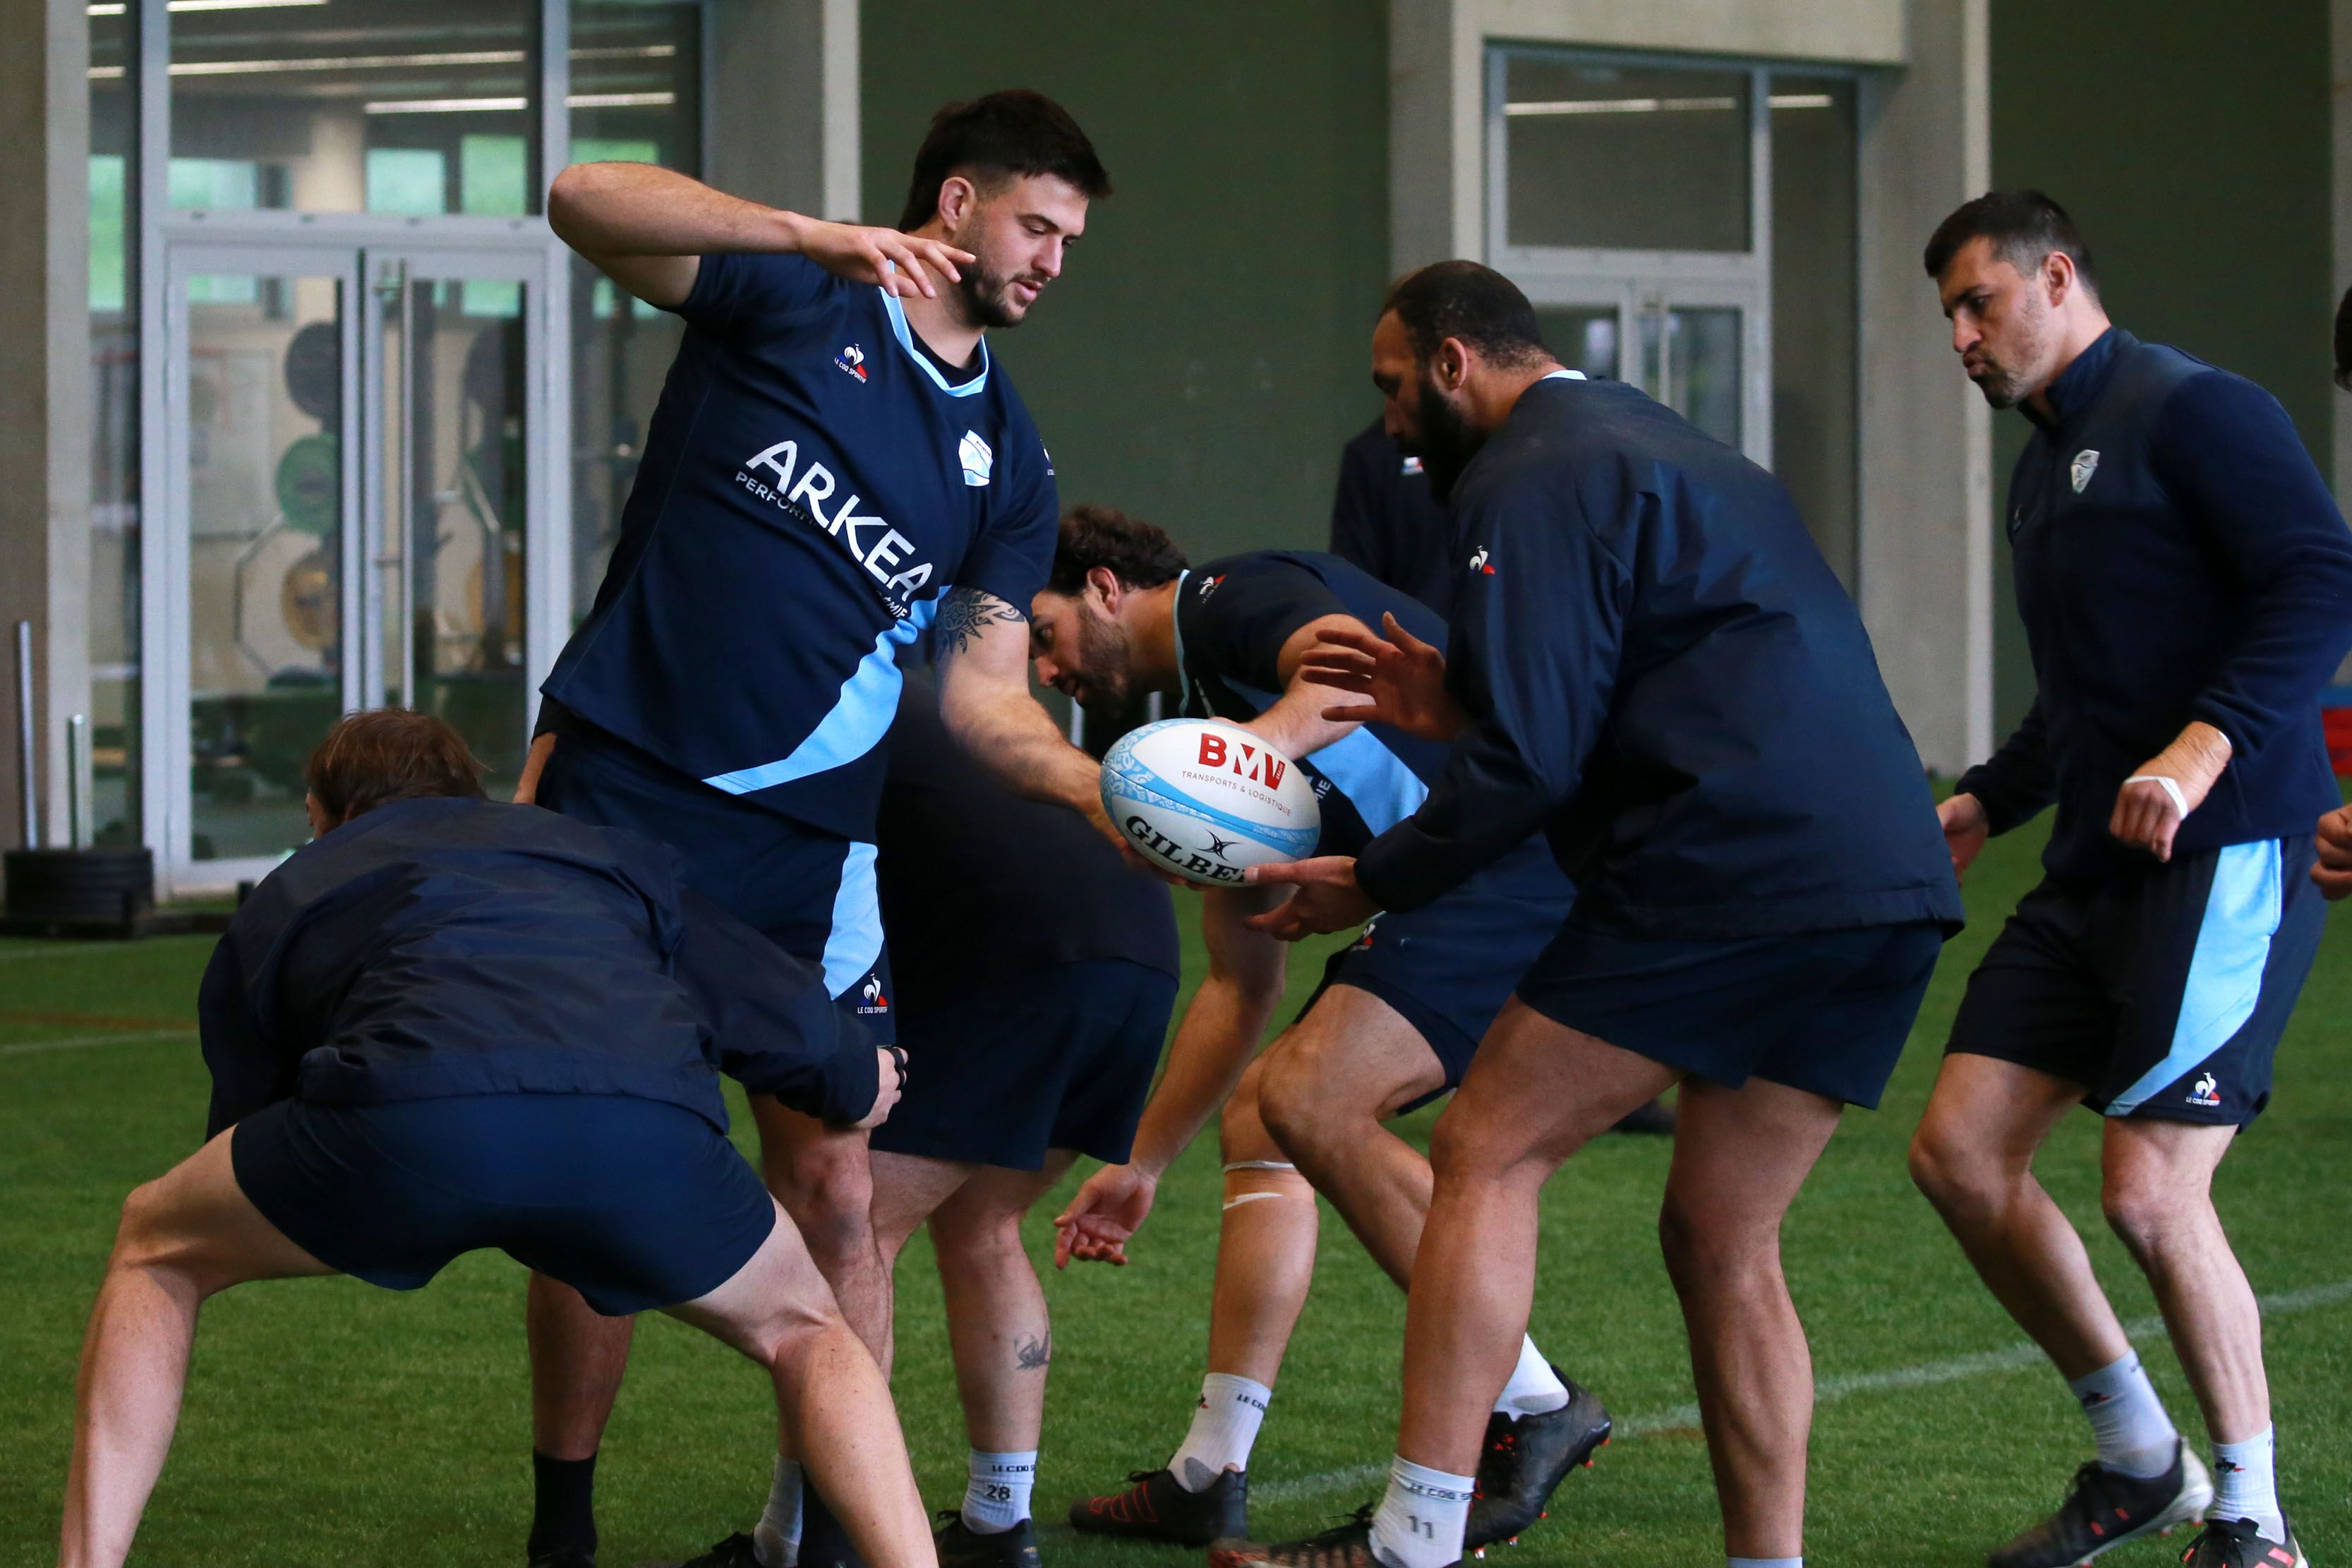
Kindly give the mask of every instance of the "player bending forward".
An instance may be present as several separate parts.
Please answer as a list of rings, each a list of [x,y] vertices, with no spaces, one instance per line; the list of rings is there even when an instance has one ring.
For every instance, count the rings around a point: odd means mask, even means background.
[[[870,1046],[841,1043],[838,1019],[815,972],[778,959],[762,937],[679,889],[672,853],[644,838],[481,798],[477,768],[456,732],[430,716],[383,710],[343,719],[308,764],[309,810],[318,837],[262,882],[218,945],[199,994],[203,1049],[214,1079],[209,1142],[129,1198],[84,1345],[59,1563],[66,1568],[121,1564],[171,1443],[201,1303],[247,1280],[347,1273],[394,1289],[419,1289],[457,1254],[492,1247],[576,1289],[607,1315],[660,1308],[745,1352],[772,1376],[779,1413],[868,1562],[922,1568],[935,1559],[887,1387],[783,1215],[726,1138],[719,1069],[816,1115],[869,1124],[895,1100],[896,1073]]]
[[[1269,1546],[1228,1542],[1213,1557],[1332,1568],[1441,1568],[1460,1559],[1490,1399],[1509,1379],[1528,1315],[1541,1186],[1581,1144],[1675,1082],[1682,1086],[1660,1232],[1684,1312],[1733,1564],[1799,1563],[1811,1391],[1809,1352],[1780,1265],[1780,1220],[1848,1103],[1877,1103],[1960,903],[1918,759],[1887,697],[1858,616],[1771,477],[1628,385],[1576,377],[1544,350],[1532,308],[1507,279],[1473,262],[1444,262],[1410,275],[1393,289],[1373,333],[1372,367],[1391,426],[1450,498],[1456,544],[1472,562],[1448,651],[1337,629],[1307,664],[1370,697],[1369,717],[1454,746],[1425,801],[1353,858],[1254,868],[1253,880],[1299,889],[1259,924],[1289,937],[1429,907],[1541,831],[1580,877],[1576,906],[1516,985],[1433,1135],[1433,1194],[1411,1278],[1400,1441],[1385,1496],[1360,1521],[1316,1540]]]
[[[1964,868],[1987,839],[2057,804],[2042,883],[2025,896],[1970,979],[1912,1156],[1912,1170],[1992,1292],[2051,1358],[2086,1412],[2097,1444],[2057,1511],[1992,1554],[1993,1568],[2053,1568],[2086,1562],[2126,1539],[2206,1512],[2210,1521],[2184,1559],[2195,1568],[2291,1568],[2304,1560],[2277,1496],[2259,1309],[2213,1206],[2210,1184],[2223,1156],[2269,1101],[2273,1053],[2317,948],[2325,906],[2311,880],[2314,817],[2336,802],[2316,700],[2352,641],[2352,538],[2283,409],[2253,384],[2112,326],[2099,302],[2085,246],[2063,207],[2036,192],[1979,197],[1947,217],[1925,252],[1968,374],[1995,408],[2018,406],[2036,426],[2011,479],[2009,532],[2039,691],[2027,719],[1998,753],[1963,776],[1940,810],[1955,866]],[[2102,1196],[2106,1216],[2148,1279],[2213,1443],[2218,1490],[2176,1431],[2095,1277],[2082,1242],[2032,1173],[2039,1145],[2077,1103],[2103,1115]]]
[[[1069,1518],[1079,1531],[1198,1544],[1244,1532],[1247,1461],[1313,1272],[1319,1191],[1400,1287],[1410,1279],[1430,1199],[1429,1161],[1381,1123],[1454,1089],[1512,984],[1558,928],[1573,891],[1539,840],[1529,839],[1426,909],[1382,919],[1335,956],[1303,1015],[1255,1062],[1251,1058],[1284,987],[1285,944],[1245,922],[1270,904],[1265,890],[1206,889],[1202,905],[1211,972],[1189,1005],[1128,1163],[1092,1174],[1061,1216],[1060,1255],[1115,1261],[1150,1208],[1160,1176],[1221,1102],[1225,1185],[1206,1376],[1190,1431],[1165,1468],[1134,1474],[1127,1489],[1076,1500]],[[1032,605],[1038,676],[1088,704],[1118,710],[1137,689],[1181,695],[1185,714],[1241,722],[1294,759],[1316,782],[1327,854],[1350,853],[1413,808],[1445,765],[1444,746],[1326,711],[1336,694],[1300,677],[1301,658],[1325,634],[1400,622],[1439,642],[1445,628],[1425,606],[1331,554],[1264,551],[1192,568],[1160,529],[1105,509],[1079,508],[1064,522],[1051,581]],[[1524,1335],[1510,1376],[1495,1394],[1477,1466],[1480,1497],[1468,1528],[1473,1546],[1513,1535],[1538,1519],[1559,1480],[1609,1436],[1611,1419],[1596,1397],[1561,1376]]]

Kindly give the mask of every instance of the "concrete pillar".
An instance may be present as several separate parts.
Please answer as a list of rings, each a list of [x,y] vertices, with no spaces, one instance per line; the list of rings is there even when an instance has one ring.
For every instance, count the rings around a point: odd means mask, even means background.
[[[8,222],[0,226],[0,630],[29,618],[34,629],[38,803],[46,843],[63,844],[67,828],[65,719],[89,707],[87,641],[91,464],[91,406],[89,310],[89,30],[85,0],[34,0],[10,7],[10,47],[0,50],[0,190],[9,191]],[[21,812],[12,652],[7,654],[8,720],[0,745],[0,799],[6,801],[5,841],[13,846]]]
[[[829,219],[895,222],[900,193],[875,193],[876,209],[863,213],[860,188],[859,0],[723,0],[715,9],[709,81],[712,100],[706,122],[714,128],[704,159],[708,182],[731,195]]]
[[[1477,0],[1391,0],[1390,167],[1392,276],[1437,260],[1454,258],[1484,259],[1483,27]]]
[[[1859,215],[1861,312],[1860,444],[1862,455],[1859,601],[1890,690],[1928,766],[1954,773],[1991,749],[1993,507],[1990,412],[1960,371],[1921,253],[1935,226],[1951,209],[1990,184],[1987,0],[1909,0],[1909,63],[1901,72],[1866,78],[1863,97]]]

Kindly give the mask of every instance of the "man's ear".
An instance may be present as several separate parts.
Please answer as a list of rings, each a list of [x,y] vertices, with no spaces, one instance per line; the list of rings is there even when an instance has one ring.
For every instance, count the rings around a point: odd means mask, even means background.
[[[1472,356],[1466,345],[1457,338],[1447,338],[1438,345],[1430,361],[1433,378],[1439,388],[1448,393],[1458,392],[1465,382],[1471,369]]]
[[[2080,275],[2071,257],[2059,250],[2053,250],[2043,259],[2041,268],[2046,292],[2053,306],[2062,304],[2080,284]]]
[[[1087,586],[1101,595],[1105,609],[1111,614],[1117,614],[1124,595],[1125,586],[1110,568],[1098,566],[1089,570],[1087,575]]]
[[[965,176],[959,174],[948,177],[941,184],[937,204],[937,215],[950,233],[960,228],[978,205],[978,192],[972,182]]]

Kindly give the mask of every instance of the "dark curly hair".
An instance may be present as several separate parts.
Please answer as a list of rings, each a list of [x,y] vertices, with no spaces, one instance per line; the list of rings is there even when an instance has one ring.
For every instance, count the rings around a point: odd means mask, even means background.
[[[1089,140],[1066,110],[1045,95],[1028,89],[999,90],[968,102],[949,104],[938,111],[916,158],[908,198],[898,227],[908,232],[920,227],[936,215],[940,186],[952,175],[963,174],[985,193],[1009,178],[1034,175],[1058,176],[1092,201],[1109,196],[1113,186]]]
[[[1132,587],[1155,587],[1184,572],[1189,563],[1183,552],[1160,528],[1108,507],[1083,505],[1073,508],[1063,520],[1047,587],[1052,591],[1075,597],[1081,590],[1091,569],[1108,568],[1123,584]]]

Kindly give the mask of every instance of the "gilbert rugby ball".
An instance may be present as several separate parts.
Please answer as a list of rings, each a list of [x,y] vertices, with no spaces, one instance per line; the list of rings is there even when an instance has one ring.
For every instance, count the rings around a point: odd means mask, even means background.
[[[1244,728],[1216,721],[1174,719],[1142,726],[1121,738],[1107,753],[1101,767],[1101,795],[1107,812],[1140,852],[1189,880],[1206,886],[1240,883],[1246,866],[1295,860],[1312,854],[1320,834],[1319,808],[1310,782],[1295,763]]]

